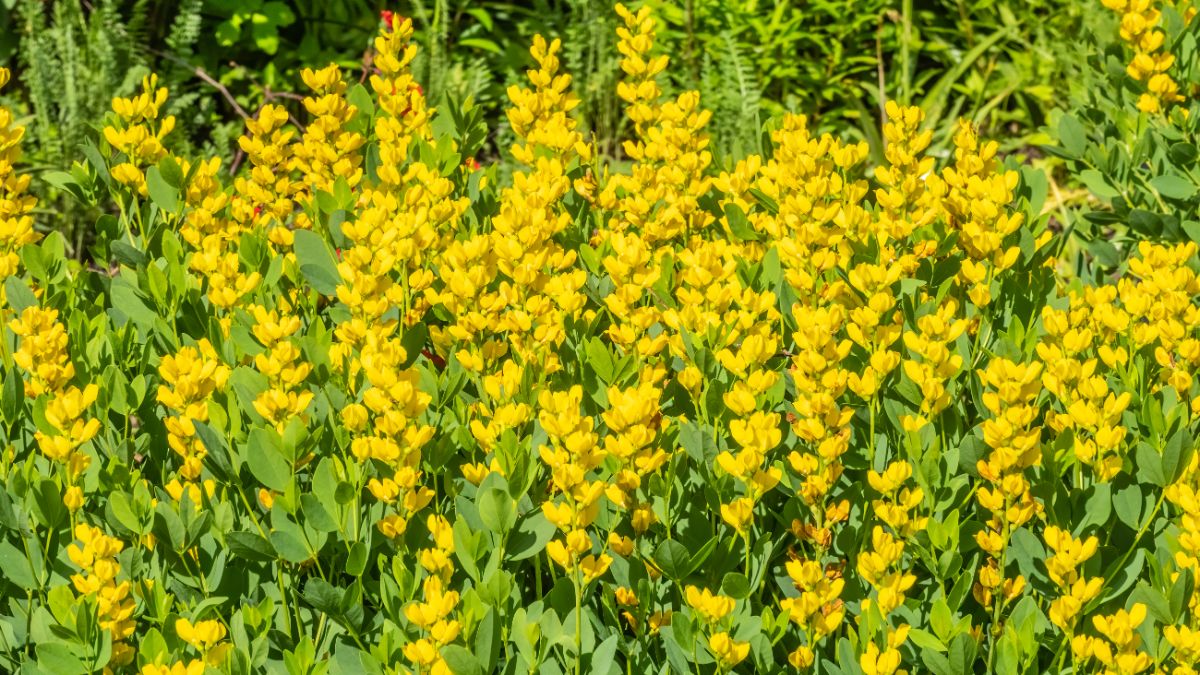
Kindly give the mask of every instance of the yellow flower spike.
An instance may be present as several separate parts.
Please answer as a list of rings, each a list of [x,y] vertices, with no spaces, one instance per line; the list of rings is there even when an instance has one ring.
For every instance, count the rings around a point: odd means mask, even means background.
[[[164,665],[146,664],[138,671],[139,675],[201,675],[205,672],[206,666],[205,662],[201,660],[193,660],[186,662],[176,662],[170,665]]]
[[[788,661],[793,667],[799,670],[804,670],[810,668],[813,664],[815,660],[815,654],[812,649],[806,646],[800,646],[789,654]]]
[[[1193,664],[1200,660],[1200,631],[1193,630],[1186,626],[1166,626],[1163,630],[1163,635],[1176,651],[1174,658],[1184,664]]]
[[[424,600],[411,603],[405,607],[405,615],[411,623],[427,630],[447,617],[457,605],[460,597],[458,592],[445,590],[444,584],[440,578],[436,576],[426,577],[422,588]]]
[[[469,463],[461,465],[463,476],[467,482],[477,486],[492,472],[491,467],[481,462],[479,463]]]
[[[733,598],[713,593],[707,589],[702,589],[690,585],[685,587],[685,600],[692,609],[697,612],[704,621],[711,624],[719,622],[726,617],[733,611],[736,602]]]
[[[574,562],[570,553],[562,540],[557,539],[548,542],[545,549],[550,559],[568,572],[574,570]]]
[[[390,539],[395,539],[403,535],[407,529],[407,520],[397,515],[393,514],[381,518],[376,524],[377,529],[386,537]]]
[[[590,583],[606,573],[612,562],[612,557],[603,554],[599,556],[588,555],[581,560],[579,564],[579,568],[583,576],[584,583]]]
[[[82,489],[77,486],[71,486],[64,492],[63,499],[63,504],[71,513],[75,513],[83,506],[85,498]]]
[[[860,657],[859,664],[863,671],[864,675],[893,675],[899,672],[901,662],[901,654],[897,649],[889,647],[881,652],[874,643],[868,643],[864,652]]]
[[[779,414],[760,412],[753,413],[748,419],[735,419],[730,422],[730,431],[733,437],[742,447],[759,455],[764,455],[778,445],[782,439],[782,433],[778,426],[779,422]]]
[[[638,605],[639,601],[634,591],[626,587],[617,587],[614,591],[614,596],[620,606],[633,607]]]
[[[733,640],[726,631],[709,635],[708,646],[723,672],[731,669],[745,659],[749,655],[750,643],[746,642]]]
[[[453,553],[455,549],[454,537],[452,524],[443,516],[438,514],[431,514],[427,519],[427,527],[436,546],[440,549],[449,553]]]
[[[753,520],[754,502],[748,498],[738,498],[727,504],[721,504],[720,513],[723,521],[733,528],[740,534],[746,534]]]
[[[175,626],[176,633],[183,641],[200,651],[206,652],[225,637],[226,629],[219,621],[211,620],[200,621],[194,624],[188,620],[181,618],[176,621]]]

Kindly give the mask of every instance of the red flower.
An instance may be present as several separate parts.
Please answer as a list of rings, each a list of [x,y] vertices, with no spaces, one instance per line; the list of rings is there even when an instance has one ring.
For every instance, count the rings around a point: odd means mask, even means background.
[[[389,10],[380,10],[380,17],[386,28],[386,32],[391,32],[395,26],[402,24],[407,20],[405,17]]]
[[[427,357],[439,371],[444,370],[446,363],[445,359],[433,353],[428,349],[421,349],[421,354]]]

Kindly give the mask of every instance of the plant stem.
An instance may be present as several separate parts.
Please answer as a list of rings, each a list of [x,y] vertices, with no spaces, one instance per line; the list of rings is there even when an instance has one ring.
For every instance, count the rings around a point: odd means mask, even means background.
[[[582,671],[581,639],[582,635],[581,624],[582,626],[582,573],[577,567],[574,571],[573,579],[575,590],[575,675],[581,675]]]
[[[911,104],[911,82],[912,72],[910,60],[910,49],[912,22],[912,0],[903,0],[902,7],[900,50],[899,58],[901,71],[900,86],[900,98],[902,104],[907,105]]]

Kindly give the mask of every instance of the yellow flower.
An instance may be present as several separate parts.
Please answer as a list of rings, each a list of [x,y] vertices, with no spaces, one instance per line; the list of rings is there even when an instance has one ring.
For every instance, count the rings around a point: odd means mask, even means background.
[[[84,497],[82,489],[77,486],[71,486],[65,492],[63,498],[63,504],[70,512],[75,513],[84,505]]]
[[[720,508],[720,513],[723,520],[741,534],[747,532],[749,527],[753,520],[753,516],[754,502],[748,498],[738,498],[727,504],[722,504]]]
[[[175,626],[176,633],[182,640],[201,652],[207,652],[226,637],[226,628],[221,622],[214,620],[208,620],[200,621],[194,624],[188,620],[181,618],[176,621]]]
[[[708,623],[715,623],[723,619],[733,611],[736,602],[733,598],[713,593],[707,589],[701,589],[690,585],[685,588],[685,598],[689,605]]]
[[[614,590],[615,597],[619,605],[626,606],[637,606],[639,603],[637,596],[631,589],[624,587],[619,587]]]
[[[459,592],[445,590],[443,582],[436,576],[426,577],[423,587],[424,600],[411,603],[405,607],[405,615],[409,621],[423,629],[428,629],[449,615],[457,605],[459,600]]]
[[[736,641],[731,638],[728,633],[720,632],[709,635],[708,646],[723,671],[731,669],[746,658],[749,653],[750,646],[749,642]]]
[[[192,660],[188,662],[175,662],[169,666],[150,664],[143,665],[139,671],[139,675],[201,675],[205,672],[206,666],[205,662],[201,660]]]

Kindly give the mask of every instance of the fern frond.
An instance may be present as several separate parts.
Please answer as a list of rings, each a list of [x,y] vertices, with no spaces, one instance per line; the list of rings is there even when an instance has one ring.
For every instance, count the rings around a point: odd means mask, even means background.
[[[176,15],[165,41],[168,47],[178,55],[187,56],[193,52],[193,47],[200,38],[202,23],[201,11],[203,4],[203,0],[183,0],[177,10]]]

